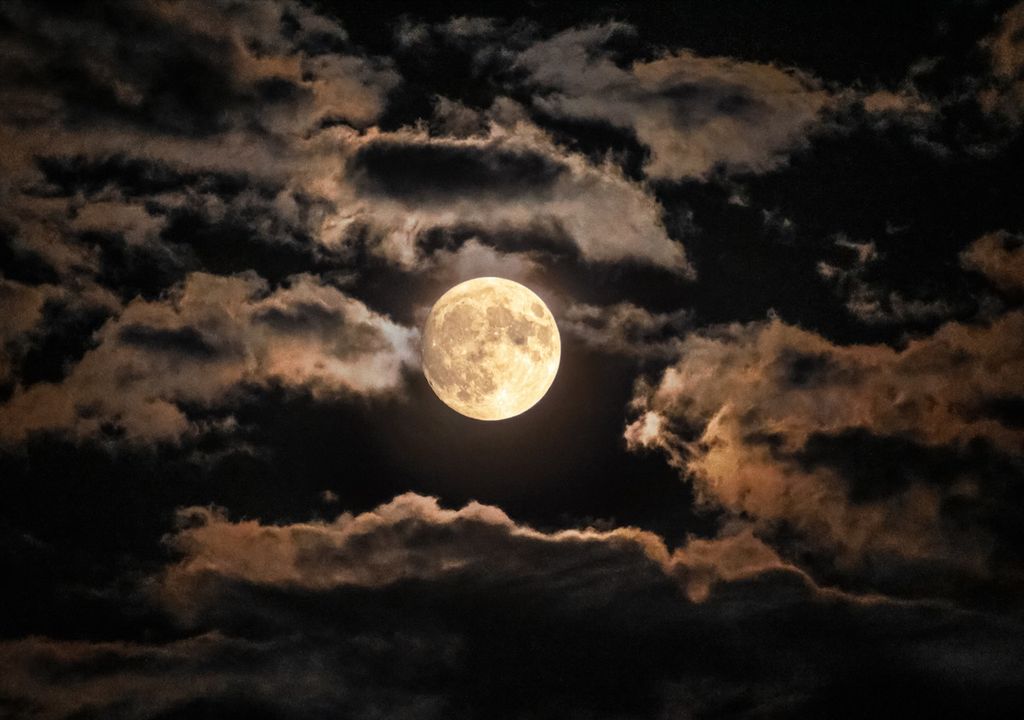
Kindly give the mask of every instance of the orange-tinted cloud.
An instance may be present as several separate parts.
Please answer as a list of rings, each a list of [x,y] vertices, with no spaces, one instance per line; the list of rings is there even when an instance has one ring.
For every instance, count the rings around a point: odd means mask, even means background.
[[[672,179],[705,176],[719,165],[734,170],[765,171],[784,163],[787,153],[803,144],[806,134],[832,100],[819,81],[797,70],[724,58],[708,58],[683,50],[624,68],[594,50],[616,33],[630,32],[630,27],[612,24],[566,31],[533,45],[519,56],[518,63],[531,72],[536,82],[553,90],[537,100],[540,108],[556,116],[596,119],[633,130],[640,141],[652,149],[652,156],[644,169],[650,177]]]
[[[61,430],[80,437],[113,431],[136,441],[176,441],[181,435],[196,430],[180,406],[191,403],[209,407],[245,385],[279,384],[322,395],[390,393],[401,388],[403,368],[417,364],[415,345],[416,331],[400,326],[312,276],[295,276],[287,287],[271,292],[266,283],[251,273],[226,277],[195,273],[162,300],[135,299],[96,333],[96,344],[62,381],[16,388],[12,397],[0,407],[1,438],[8,442],[23,440],[31,432]]]
[[[1024,292],[1024,238],[1004,231],[998,231],[981,236],[965,249],[960,256],[963,266],[983,274],[997,287],[1006,292],[1017,294]]]
[[[992,73],[992,84],[981,92],[979,98],[982,108],[988,112],[997,113],[1017,124],[1024,120],[1024,38],[1024,2],[1012,7],[1004,13],[999,27],[995,33],[983,42],[989,51]]]
[[[813,594],[822,592],[804,572],[781,558],[746,526],[729,527],[719,538],[691,538],[680,548],[670,551],[662,538],[651,532],[629,527],[600,530],[592,528],[543,532],[515,522],[498,507],[473,502],[457,510],[443,509],[434,498],[408,493],[358,516],[345,513],[332,522],[267,525],[254,520],[232,521],[219,509],[193,507],[179,511],[179,529],[164,540],[182,559],[168,567],[159,585],[159,594],[172,610],[191,619],[218,601],[220,591],[232,583],[322,591],[345,587],[379,588],[411,580],[435,580],[467,574],[500,575],[530,582],[571,573],[583,557],[592,558],[595,572],[605,572],[611,566],[655,567],[678,584],[684,595],[695,603],[707,600],[715,585],[755,577],[767,572],[787,574]]]
[[[659,448],[695,485],[701,501],[762,522],[790,524],[848,565],[873,552],[913,559],[938,558],[976,570],[986,555],[988,543],[983,530],[945,527],[939,509],[953,496],[971,497],[977,490],[970,474],[945,487],[914,477],[882,493],[881,499],[855,500],[839,469],[814,462],[807,454],[812,441],[862,432],[938,448],[963,448],[974,441],[983,441],[1002,453],[1019,454],[1024,450],[1024,431],[1002,422],[985,409],[988,400],[1015,396],[1024,384],[1024,313],[1014,310],[984,326],[948,323],[931,336],[909,342],[904,349],[863,345],[843,346],[779,320],[717,327],[691,334],[683,341],[678,358],[654,384],[640,383],[633,403],[640,415],[625,431],[631,448]]]

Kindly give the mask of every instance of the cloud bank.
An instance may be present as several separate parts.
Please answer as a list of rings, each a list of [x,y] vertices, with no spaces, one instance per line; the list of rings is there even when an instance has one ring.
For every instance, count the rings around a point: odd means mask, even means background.
[[[286,287],[273,291],[253,273],[226,277],[195,273],[167,296],[155,301],[131,301],[116,319],[109,320],[96,334],[95,345],[61,382],[19,387],[0,409],[4,441],[15,443],[34,431],[63,429],[80,436],[104,433],[137,441],[172,441],[198,429],[188,418],[186,406],[213,407],[244,386],[274,384],[322,395],[370,395],[397,391],[402,385],[402,369],[418,365],[415,330],[400,326],[311,276],[295,276]]]

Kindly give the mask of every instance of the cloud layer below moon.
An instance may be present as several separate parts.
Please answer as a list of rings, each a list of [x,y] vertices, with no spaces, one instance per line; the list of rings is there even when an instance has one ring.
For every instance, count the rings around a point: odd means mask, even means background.
[[[856,639],[884,647],[885,672],[906,683],[938,682],[953,677],[985,687],[990,707],[1007,702],[1021,643],[983,617],[823,590],[744,529],[715,540],[693,540],[671,552],[656,535],[631,528],[568,530],[548,534],[514,522],[498,508],[474,503],[457,510],[444,509],[433,499],[408,493],[365,514],[344,514],[330,522],[269,526],[253,521],[234,522],[219,511],[193,507],[179,513],[180,529],[165,540],[182,557],[157,579],[150,592],[197,634],[167,642],[60,642],[35,638],[0,643],[0,655],[8,669],[0,686],[12,701],[36,708],[39,717],[61,717],[73,707],[137,717],[184,709],[242,713],[261,707],[287,718],[332,707],[350,710],[361,717],[375,704],[415,717],[474,716],[479,709],[528,714],[531,699],[514,695],[514,666],[523,661],[542,672],[530,692],[543,692],[553,707],[603,717],[611,706],[630,713],[717,712],[734,701],[769,707],[779,701],[814,709],[817,695],[851,671],[878,682],[881,671],[857,666],[856,656],[836,657],[833,644]],[[757,637],[733,681],[709,683],[731,660],[730,643]],[[772,668],[796,646],[808,662],[796,687]],[[938,641],[929,637],[951,620],[960,628]],[[984,653],[965,645],[955,654],[943,654],[966,640],[985,643]],[[529,649],[540,640],[546,648],[553,632],[559,640],[552,652]],[[701,649],[698,658],[676,653],[680,644]],[[235,634],[244,627],[259,628],[258,639]],[[619,655],[627,646],[643,648],[641,657]],[[863,709],[872,703],[849,697]],[[55,688],[53,677],[70,679]]]

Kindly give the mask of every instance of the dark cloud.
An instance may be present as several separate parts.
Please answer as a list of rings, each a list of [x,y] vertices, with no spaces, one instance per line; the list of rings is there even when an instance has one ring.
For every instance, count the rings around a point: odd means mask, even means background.
[[[843,707],[853,714],[888,705],[963,709],[994,718],[1018,702],[1010,666],[1019,656],[1020,627],[946,609],[826,595],[765,552],[744,533],[710,543],[697,540],[669,557],[656,537],[630,530],[541,533],[512,522],[497,509],[476,504],[451,512],[428,499],[407,494],[371,512],[324,523],[269,527],[194,508],[182,514],[184,525],[170,540],[184,557],[169,569],[158,591],[190,624],[179,639],[143,642],[61,642],[39,639],[5,641],[0,654],[8,671],[2,687],[9,707],[34,707],[41,717],[113,712],[125,717],[171,717],[204,708],[221,713],[250,712],[297,718],[312,712],[344,712],[352,716],[533,717],[539,708],[586,717],[656,716],[686,711],[698,717],[759,717],[771,707],[773,714],[812,715],[822,707]],[[720,578],[701,602],[688,601],[677,585],[709,570]],[[886,687],[885,700],[857,692],[861,682]],[[963,691],[963,681],[986,690],[983,704]],[[935,687],[926,700],[918,694],[922,687]]]
[[[19,91],[29,96],[43,85],[65,100],[65,122],[74,126],[112,119],[169,132],[191,135],[206,135],[225,128],[231,106],[243,99],[232,72],[232,49],[230,44],[171,21],[144,5],[103,3],[87,8],[64,8],[56,13],[37,13],[22,4],[13,4],[5,13],[11,38],[17,43],[7,70],[8,92],[16,96]],[[26,102],[12,113],[39,112]],[[89,62],[79,62],[83,50],[89,57]],[[117,19],[115,29],[108,24],[114,15]],[[33,62],[33,56],[46,58],[42,63]]]
[[[853,428],[833,435],[813,434],[797,454],[799,462],[809,470],[819,467],[827,467],[837,471],[847,485],[847,493],[851,503],[870,503],[904,493],[916,481],[948,487],[967,476],[983,483],[991,483],[992,479],[1013,477],[1021,473],[1012,460],[993,451],[983,443],[973,443],[964,448],[928,447],[905,437],[873,435],[867,428]],[[988,498],[996,495],[992,487],[986,487],[980,492]]]
[[[1024,237],[1003,231],[985,234],[973,242],[960,254],[960,261],[965,268],[979,272],[987,278],[1000,290],[1013,297],[1019,297],[1024,289]]]
[[[1000,423],[1009,427],[1016,428],[1024,427],[1024,398],[1018,395],[1010,395],[983,400],[981,406],[981,413],[994,419]]]
[[[324,304],[315,302],[298,302],[293,307],[272,307],[255,315],[254,322],[264,324],[285,335],[293,335],[299,338],[311,335],[319,336],[330,350],[331,356],[341,359],[357,357],[361,354],[387,352],[391,349],[391,342],[386,334],[373,322],[363,322],[353,323],[344,313]]]
[[[276,214],[270,206],[273,202],[257,198],[248,200],[226,212],[199,204],[169,209],[159,236],[164,245],[151,248],[128,247],[127,252],[136,257],[124,258],[128,263],[136,262],[141,272],[160,273],[158,280],[164,280],[169,276],[175,280],[183,278],[185,269],[201,269],[224,274],[228,274],[253,270],[274,283],[279,283],[289,276],[306,271],[329,268],[333,264],[320,262],[312,239],[307,234],[301,221],[294,224]],[[142,286],[151,293],[156,283]],[[113,253],[105,253],[104,258],[114,260]]]
[[[1002,16],[998,28],[983,42],[988,52],[991,65],[991,82],[980,92],[979,99],[982,108],[987,112],[997,114],[1018,125],[1024,118],[1024,53],[1024,41],[1021,34],[1024,29],[1024,6],[1018,3],[1006,11]]]
[[[70,196],[80,193],[89,198],[111,190],[127,197],[146,197],[187,187],[197,192],[214,194],[227,199],[253,188],[254,180],[241,175],[183,170],[147,158],[131,157],[121,154],[102,157],[92,157],[81,155],[71,157],[43,156],[36,159],[45,183],[37,192],[60,196]]]
[[[641,143],[632,129],[618,127],[604,120],[588,118],[557,117],[540,112],[534,109],[531,116],[542,127],[552,134],[556,141],[585,154],[595,163],[611,156],[630,178],[639,179],[643,177],[643,167],[650,162],[650,149]]]
[[[564,311],[562,321],[563,329],[580,337],[588,346],[608,352],[648,359],[654,358],[667,359],[675,356],[679,349],[680,337],[691,322],[690,313],[684,310],[667,313],[653,313],[629,303],[623,303],[608,307],[603,307],[581,304],[571,306]]]
[[[99,308],[77,308],[72,300],[64,298],[53,298],[44,303],[36,337],[26,349],[18,376],[22,384],[27,386],[37,382],[58,382],[93,344],[92,336],[107,318],[107,313]]]
[[[700,53],[804,67],[827,79],[844,83],[899,83],[909,67],[922,58],[942,56],[946,63],[959,68],[977,54],[977,41],[997,28],[1001,13],[1014,4],[1013,0],[1000,0],[967,5],[929,2],[922,0],[898,4],[875,0],[847,8],[825,8],[809,0],[785,0],[768,7],[755,2],[741,2],[725,13],[714,0],[698,0],[682,5],[667,2],[580,5],[539,1],[526,19],[520,9],[494,0],[470,2],[459,0],[439,9],[406,0],[389,0],[380,5],[381,14],[359,13],[336,1],[324,5],[341,18],[354,40],[383,53],[394,50],[393,17],[416,18],[439,35],[452,18],[487,18],[492,33],[512,35],[520,24],[536,32],[549,34],[614,18],[635,25],[642,40],[630,42],[628,38],[617,38],[613,46],[621,63],[657,54],[663,48],[687,47]]]
[[[127,345],[164,353],[185,355],[203,359],[212,359],[219,354],[217,349],[200,331],[192,327],[184,327],[173,329],[162,329],[139,324],[130,324],[122,327],[118,334],[118,340]]]
[[[399,198],[418,198],[428,200],[432,198],[481,194],[507,196],[548,193],[555,180],[567,170],[564,166],[539,153],[505,150],[499,148],[426,145],[395,143],[376,143],[362,146],[351,159],[349,167],[354,174],[357,187],[363,192],[379,193]]]

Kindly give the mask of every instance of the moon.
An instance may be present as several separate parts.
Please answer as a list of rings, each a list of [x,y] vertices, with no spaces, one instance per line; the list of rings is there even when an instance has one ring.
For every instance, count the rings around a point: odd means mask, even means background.
[[[492,421],[514,417],[530,409],[544,396],[554,381],[560,363],[561,343],[555,319],[545,303],[532,291],[520,283],[497,277],[479,277],[458,284],[442,295],[432,307],[424,327],[422,349],[424,374],[431,388],[442,401],[457,412],[474,419]]]

